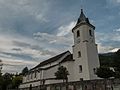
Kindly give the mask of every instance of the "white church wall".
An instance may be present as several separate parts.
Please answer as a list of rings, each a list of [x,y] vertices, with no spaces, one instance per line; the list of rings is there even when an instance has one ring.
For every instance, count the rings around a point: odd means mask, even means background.
[[[74,36],[74,43],[75,41],[73,48],[73,58],[75,61],[74,73],[76,73],[75,78],[75,80],[80,80],[78,79],[82,78],[86,80],[90,80],[91,79],[90,77],[92,73],[93,77],[97,77],[93,75],[93,69],[91,69],[95,66],[92,64],[97,62],[94,62],[95,60],[98,61],[98,58],[96,58],[98,53],[94,50],[97,50],[95,46],[96,46],[95,43],[94,35],[94,31],[91,27],[86,24],[84,25],[82,25],[75,30],[73,30]],[[83,70],[82,71],[80,74],[79,69],[79,65],[81,65]],[[79,30],[80,32],[80,36],[78,39],[77,35],[77,31]],[[92,38],[89,34],[90,34],[89,31],[90,30],[92,30],[92,36],[93,34]],[[81,53],[81,57],[78,57],[78,52],[80,51]],[[89,63],[89,59],[95,59],[90,62],[92,63]],[[91,42],[95,45],[91,45],[93,46],[90,45],[92,44],[88,42]],[[88,46],[89,46],[92,46],[91,47],[90,47],[88,51]],[[92,50],[93,54],[91,52]],[[93,57],[91,58],[88,57]],[[99,64],[98,62],[97,65]],[[78,40],[79,39],[81,40]],[[92,39],[94,40],[91,40]]]
[[[87,54],[86,49],[88,48],[85,47],[85,43],[78,43],[80,44],[76,44],[73,48],[73,51],[74,55],[73,56],[75,61],[74,64],[74,71],[73,69],[74,73],[74,79],[75,81],[79,81],[81,77],[82,78],[85,80],[88,80],[89,79],[89,75],[88,64],[87,58],[88,59],[86,52]],[[80,64],[82,67],[82,72],[79,72],[80,69],[79,68]],[[81,57],[78,57],[78,53],[80,50],[81,54]]]
[[[97,50],[95,45],[93,46],[94,45],[89,45],[88,47],[88,51],[91,51],[89,52],[88,53],[89,57],[88,55],[89,59],[89,65],[88,63],[90,75],[90,79],[98,79],[97,75],[95,75],[94,68],[100,67],[99,66],[99,61],[97,53]],[[92,48],[93,47],[95,48]]]
[[[45,70],[44,71],[44,79],[52,78],[56,78],[55,77],[54,73],[57,71],[58,67],[58,66],[55,66],[49,69]]]
[[[74,60],[73,62],[69,61],[63,63],[60,65],[66,67],[69,73],[68,77],[68,81],[73,81],[74,79],[74,75],[73,77],[74,72],[73,68],[74,66],[74,62],[73,64]]]

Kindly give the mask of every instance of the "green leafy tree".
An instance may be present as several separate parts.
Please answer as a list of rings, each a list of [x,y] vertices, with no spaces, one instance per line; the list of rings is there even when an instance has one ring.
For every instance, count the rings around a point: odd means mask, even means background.
[[[12,81],[12,87],[16,89],[18,89],[18,87],[22,82],[22,76],[20,75],[18,75],[14,77]]]
[[[64,81],[65,79],[67,82],[68,77],[67,77],[69,74],[69,72],[68,72],[66,67],[62,66],[59,67],[57,72],[55,72],[56,79],[63,79],[63,83]]]
[[[6,90],[8,86],[12,83],[13,75],[14,74],[6,73],[2,76],[3,81],[2,84],[2,90]]]
[[[22,71],[22,75],[26,75],[24,74],[28,73],[28,67],[25,67]]]
[[[1,59],[0,61],[0,77],[2,74],[2,72],[1,72],[3,64]]]
[[[114,61],[113,65],[115,73],[114,76],[116,78],[120,78],[120,48],[116,53],[115,51]]]
[[[108,67],[99,67],[98,69],[97,67],[96,74],[97,76],[101,78],[109,78],[114,76],[114,72]]]
[[[4,77],[0,76],[0,90],[2,90],[3,82],[3,78]]]
[[[120,48],[116,53],[115,51],[114,58],[114,64],[113,62],[114,66],[115,67],[120,68]]]
[[[59,68],[58,66],[58,70],[59,71],[55,72],[56,79],[63,79],[63,83],[64,81],[65,79],[67,84],[68,80],[68,77],[66,77],[70,74],[69,73],[66,67],[62,66],[60,66]],[[66,85],[66,90],[68,90],[68,85]]]

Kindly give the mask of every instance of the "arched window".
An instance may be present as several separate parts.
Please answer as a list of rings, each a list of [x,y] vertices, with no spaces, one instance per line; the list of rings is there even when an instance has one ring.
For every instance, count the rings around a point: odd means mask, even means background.
[[[79,29],[77,32],[77,37],[81,36],[80,35]]]

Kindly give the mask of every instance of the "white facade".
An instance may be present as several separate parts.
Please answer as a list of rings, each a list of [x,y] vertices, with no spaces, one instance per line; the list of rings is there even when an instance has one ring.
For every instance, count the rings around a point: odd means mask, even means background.
[[[70,75],[68,77],[68,82],[75,81],[80,81],[81,79],[86,80],[97,79],[98,77],[94,74],[95,68],[99,67],[99,62],[97,49],[97,45],[95,44],[95,40],[94,31],[95,27],[89,23],[89,21],[85,16],[82,10],[81,9],[81,14],[76,25],[72,30],[74,37],[73,54],[73,56],[69,51],[62,53],[63,54],[57,56],[50,59],[45,62],[42,62],[39,67],[38,65],[37,67],[32,69],[27,75],[23,77],[23,84],[20,85],[20,89],[21,88],[29,87],[30,85],[34,86],[38,86],[43,84],[49,84],[62,82],[62,80],[56,80],[54,79],[55,77],[54,73],[56,72],[59,66],[60,65],[66,67]],[[45,80],[45,82],[42,81]],[[47,63],[48,62],[50,63]]]
[[[74,71],[75,71],[74,73],[75,75],[74,80],[77,81],[81,79],[87,80],[96,79],[97,79],[97,77],[94,73],[95,68],[98,67],[99,67],[99,62],[97,49],[97,45],[95,44],[94,29],[93,27],[87,24],[85,23],[87,22],[81,22],[80,24],[79,22],[79,27],[73,29],[74,39],[73,54],[73,59],[75,60]],[[80,35],[78,36],[77,37],[77,33],[79,30]],[[79,72],[80,68],[82,68],[82,69],[81,73],[80,70]],[[80,52],[80,57],[79,55]]]

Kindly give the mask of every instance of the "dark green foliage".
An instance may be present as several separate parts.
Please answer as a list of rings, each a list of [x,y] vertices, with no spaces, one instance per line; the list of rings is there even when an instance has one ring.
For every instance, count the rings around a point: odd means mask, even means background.
[[[120,48],[118,51],[114,53],[100,54],[99,53],[100,66],[102,67],[98,68],[98,72],[97,73],[99,77],[105,78],[109,77],[107,78],[111,77],[120,78]],[[111,70],[109,68],[111,67],[114,69],[114,73],[113,70],[111,74]],[[108,75],[109,72],[110,75]],[[113,76],[112,74],[113,72]]]
[[[3,82],[3,78],[4,77],[0,76],[0,90],[2,90]]]
[[[99,54],[100,66],[113,67],[120,67],[120,48],[117,52],[113,53]]]
[[[7,73],[6,73],[1,77],[3,78],[2,87],[3,90],[6,90],[9,84],[10,85],[11,84],[13,76],[13,74]]]
[[[24,74],[28,73],[28,67],[25,67],[22,71],[22,75],[26,75]]]
[[[66,67],[61,66],[57,69],[59,70],[55,73],[56,79],[67,79],[67,77],[69,74],[69,73],[66,68]]]
[[[17,76],[13,78],[12,83],[12,87],[15,88],[19,88],[17,87],[21,84],[19,83],[22,83],[22,76]]]
[[[115,54],[115,59],[113,64],[114,64],[115,75],[113,76],[116,78],[120,78],[120,48]]]
[[[67,77],[69,74],[69,72],[68,72],[66,67],[62,66],[59,67],[57,72],[55,72],[56,79],[62,79],[64,83],[64,81],[65,79],[67,84],[68,80],[68,77]],[[68,90],[68,85],[66,85],[66,90]]]
[[[96,75],[101,78],[108,78],[113,77],[114,73],[111,69],[110,71],[110,68],[106,67],[99,67],[98,69],[97,67]]]
[[[6,73],[0,76],[0,90],[7,90],[7,88],[13,89],[18,88],[18,87],[22,81],[22,76],[18,75],[17,76],[13,74],[7,73]]]
[[[114,58],[115,57],[114,53],[109,53],[105,54],[99,54],[100,64],[100,66],[105,66],[109,67],[113,66]]]

